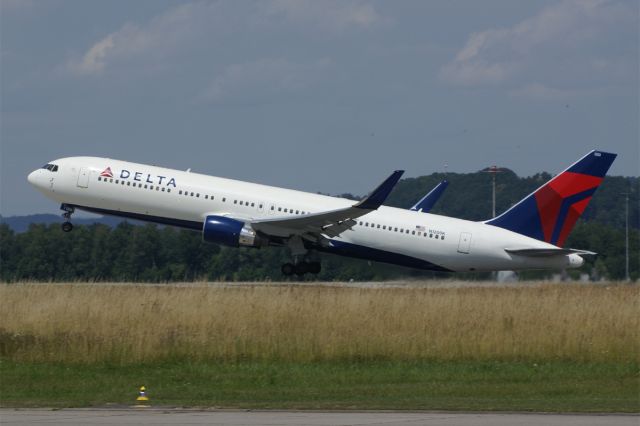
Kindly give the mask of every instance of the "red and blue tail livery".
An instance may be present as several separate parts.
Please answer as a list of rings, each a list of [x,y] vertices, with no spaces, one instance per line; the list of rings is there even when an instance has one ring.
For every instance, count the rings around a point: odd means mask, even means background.
[[[484,223],[507,229],[561,247],[564,243],[576,222],[585,209],[617,155],[594,150],[590,152],[557,176],[502,214]]]

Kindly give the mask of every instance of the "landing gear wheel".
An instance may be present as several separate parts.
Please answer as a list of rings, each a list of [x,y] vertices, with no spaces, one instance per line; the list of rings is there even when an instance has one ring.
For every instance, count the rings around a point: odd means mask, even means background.
[[[303,275],[309,271],[308,266],[309,265],[305,262],[302,262],[295,265],[295,273],[298,277],[302,277]]]
[[[72,223],[70,222],[65,222],[61,224],[62,231],[67,232],[68,232],[72,231],[73,227]]]
[[[294,266],[292,263],[286,263],[281,266],[281,270],[282,274],[286,276],[290,276],[294,274],[295,267]]]

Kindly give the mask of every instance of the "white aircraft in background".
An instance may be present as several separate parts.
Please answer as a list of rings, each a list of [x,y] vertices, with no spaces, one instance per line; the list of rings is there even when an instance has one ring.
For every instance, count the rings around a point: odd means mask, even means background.
[[[69,220],[75,209],[176,226],[201,232],[205,241],[235,247],[287,246],[294,259],[281,267],[284,275],[318,273],[321,267],[316,255],[317,251],[436,271],[480,271],[577,268],[585,262],[580,255],[595,253],[562,247],[566,238],[606,174],[617,154],[592,151],[498,217],[482,222],[470,221],[382,205],[404,172],[396,171],[360,202],[351,200],[233,180],[147,165],[96,157],[72,157],[56,160],[29,174],[28,181],[49,198],[60,203],[66,219],[61,228],[67,233],[73,229]]]

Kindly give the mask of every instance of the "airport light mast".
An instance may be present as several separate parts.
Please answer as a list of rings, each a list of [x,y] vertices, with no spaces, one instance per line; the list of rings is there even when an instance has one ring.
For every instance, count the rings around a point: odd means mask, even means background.
[[[492,165],[487,169],[483,171],[492,175],[492,218],[496,218],[496,174],[504,171],[496,165]]]
[[[630,192],[625,192],[621,194],[625,196],[625,279],[628,283],[630,281],[629,264],[629,198]]]

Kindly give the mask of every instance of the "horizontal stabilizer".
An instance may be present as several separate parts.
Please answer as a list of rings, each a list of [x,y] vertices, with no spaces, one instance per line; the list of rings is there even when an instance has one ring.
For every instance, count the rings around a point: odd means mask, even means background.
[[[583,250],[574,249],[554,248],[538,248],[516,249],[510,249],[508,248],[504,250],[508,253],[521,256],[536,257],[549,257],[554,256],[574,254],[583,255],[596,255],[597,253],[589,251]]]

